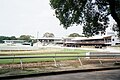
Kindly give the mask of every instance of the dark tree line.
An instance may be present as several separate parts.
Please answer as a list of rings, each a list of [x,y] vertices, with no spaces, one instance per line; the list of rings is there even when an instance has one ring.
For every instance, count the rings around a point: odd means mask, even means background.
[[[26,40],[27,42],[31,42],[32,41],[31,37],[33,36],[27,35],[21,35],[21,36],[17,38],[14,36],[9,37],[7,36],[0,36],[0,43],[1,43],[5,42],[2,40]]]
[[[106,31],[104,30],[108,27],[109,21],[109,16],[111,15],[114,20],[115,20],[117,24],[115,28],[116,28],[115,30],[119,32],[119,37],[120,35],[120,0],[50,0],[50,4],[51,6],[55,11],[56,17],[59,19],[60,23],[61,24],[62,24],[65,29],[66,27],[66,29],[74,24],[79,25],[79,24],[83,24],[84,25],[83,28],[83,34],[86,36],[93,36],[93,35],[98,33],[98,31]]]
[[[0,36],[0,43],[1,43],[5,42],[2,40],[16,40],[18,39],[14,36],[9,37],[5,36]]]
[[[77,33],[71,33],[71,35],[70,33],[68,37],[84,37],[84,36]]]

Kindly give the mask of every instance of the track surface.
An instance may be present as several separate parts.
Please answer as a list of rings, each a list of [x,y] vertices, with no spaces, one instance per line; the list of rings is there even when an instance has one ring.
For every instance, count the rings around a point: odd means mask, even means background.
[[[88,72],[72,73],[68,74],[56,75],[49,76],[35,77],[28,78],[14,79],[15,80],[120,80],[120,69],[116,70],[110,70],[100,71]]]

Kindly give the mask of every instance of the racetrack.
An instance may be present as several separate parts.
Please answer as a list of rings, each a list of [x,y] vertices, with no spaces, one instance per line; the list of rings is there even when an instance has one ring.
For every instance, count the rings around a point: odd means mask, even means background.
[[[12,79],[15,80],[120,80],[120,69],[116,70],[110,70],[98,71],[90,72],[86,72],[82,73],[84,72],[80,73],[82,72],[76,73],[63,74],[59,75],[46,76],[42,76],[38,77],[40,76],[34,77],[26,78]]]

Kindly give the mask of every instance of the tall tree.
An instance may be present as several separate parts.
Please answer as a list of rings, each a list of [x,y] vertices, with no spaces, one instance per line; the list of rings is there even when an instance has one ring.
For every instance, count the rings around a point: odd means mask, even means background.
[[[10,39],[12,40],[16,40],[18,39],[14,36],[11,36]]]
[[[4,40],[16,40],[18,39],[14,36],[9,37],[7,36],[0,36],[0,43],[4,43],[3,39]]]
[[[82,37],[84,36],[77,34],[79,33],[72,33],[67,37]]]
[[[98,33],[98,31],[106,31],[104,30],[108,27],[109,17],[107,16],[111,15],[116,22],[117,23],[118,31],[120,36],[120,0],[50,0],[50,4],[53,9],[55,9],[55,13],[57,18],[60,20],[60,24],[62,24],[66,29],[74,24],[81,24],[85,25],[83,27],[83,34],[85,34],[85,36],[93,36],[93,35]]]
[[[31,39],[32,36],[30,35],[22,35],[17,39],[21,40],[25,40],[29,42],[33,41]]]
[[[47,32],[43,34],[43,37],[50,38],[50,37],[54,37],[54,34],[52,33]]]

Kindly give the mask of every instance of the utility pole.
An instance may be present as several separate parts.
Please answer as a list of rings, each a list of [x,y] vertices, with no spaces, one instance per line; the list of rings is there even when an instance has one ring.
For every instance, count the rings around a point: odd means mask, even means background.
[[[38,44],[39,40],[38,41],[39,32],[37,32],[37,46],[38,48]]]

